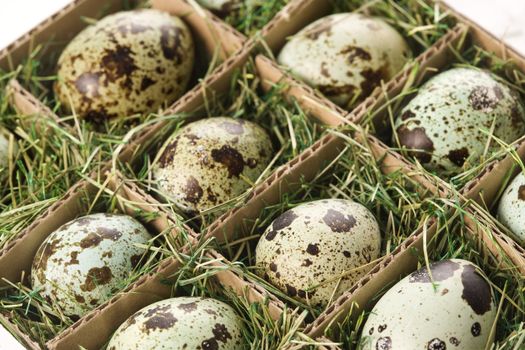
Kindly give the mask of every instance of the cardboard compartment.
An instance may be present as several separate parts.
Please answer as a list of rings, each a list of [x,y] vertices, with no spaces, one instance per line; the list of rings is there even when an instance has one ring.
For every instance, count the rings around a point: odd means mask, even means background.
[[[25,63],[28,58],[39,61],[38,70],[31,74],[50,75],[55,74],[55,66],[59,54],[72,38],[88,25],[83,18],[93,18],[98,19],[118,11],[133,8],[136,4],[120,0],[114,0],[106,4],[96,0],[85,0],[75,2],[67,6],[8,47],[0,52],[0,68],[6,70],[21,70],[19,66]],[[152,2],[152,7],[179,17],[190,27],[196,47],[196,61],[193,74],[188,89],[197,84],[199,79],[213,71],[217,64],[233,54],[243,46],[246,38],[209,12],[190,2],[182,0],[156,0]],[[24,67],[24,74],[16,74],[12,81],[7,85],[11,102],[18,113],[26,116],[24,121],[26,126],[35,121],[41,123],[40,119],[44,117],[67,128],[68,124],[55,115],[49,113],[48,107],[44,107],[36,115],[31,107],[36,99],[32,94],[52,107],[56,106],[52,92],[51,83],[46,79],[38,83],[33,82],[27,72],[29,68]],[[36,48],[40,49],[34,54]]]
[[[103,206],[95,205],[95,201],[102,201],[105,192],[109,197],[107,203],[114,203],[115,209],[136,217],[144,222],[152,234],[163,236],[167,243],[161,250],[171,249],[169,253],[161,254],[158,265],[152,265],[152,269],[136,277],[136,280],[106,302],[84,316],[51,339],[46,346],[51,349],[69,349],[81,346],[87,349],[97,349],[104,345],[118,326],[139,309],[156,301],[183,293],[174,287],[182,267],[186,268],[189,257],[195,258],[192,254],[201,254],[206,276],[222,290],[245,300],[248,304],[257,303],[261,304],[272,319],[278,320],[284,309],[283,304],[263,289],[247,279],[241,274],[222,256],[211,249],[202,252],[196,235],[162,205],[117,173],[109,175],[107,179],[101,179],[101,185],[91,180],[83,181],[73,188],[64,198],[38,219],[11,244],[2,251],[0,257],[0,268],[3,280],[17,283],[20,276],[28,276],[35,251],[43,240],[58,227],[74,218],[95,210],[104,210]],[[19,326],[11,320],[9,329],[31,348],[40,349],[40,345],[23,332],[29,330]]]
[[[500,309],[498,325],[495,329],[496,339],[501,347],[503,343],[510,348],[519,343],[519,338],[510,336],[511,330],[517,331],[515,325],[523,322],[522,303],[515,294],[520,292],[513,287],[505,286],[505,281],[514,280],[520,285],[524,282],[519,270],[522,268],[505,257],[502,259],[493,255],[487,244],[497,244],[497,240],[485,242],[478,239],[479,231],[485,232],[484,236],[498,236],[489,223],[482,219],[468,207],[454,212],[446,219],[430,220],[355,285],[337,300],[332,307],[328,309],[304,330],[306,335],[312,337],[327,335],[337,341],[344,331],[346,336],[353,334],[352,344],[343,344],[344,349],[356,347],[360,334],[361,328],[366,320],[367,314],[384,293],[398,281],[421,266],[425,266],[425,260],[436,261],[451,258],[456,258],[469,260],[477,264],[493,284],[493,292],[496,297],[496,307]],[[451,238],[450,231],[456,231]],[[468,223],[463,226],[463,219]]]
[[[303,1],[296,0],[291,2],[280,11],[262,30],[261,34],[264,39],[264,48],[272,51],[265,54],[273,56],[278,54],[289,38],[311,23],[328,15],[344,11],[361,13],[367,15],[386,18],[408,42],[413,52],[414,59],[408,61],[407,65],[397,76],[408,74],[415,61],[419,62],[424,57],[428,58],[434,55],[443,43],[449,44],[451,33],[443,29],[455,23],[447,15],[440,11],[440,5],[424,1],[420,2],[408,1],[398,4],[390,1],[378,2],[366,2],[350,4],[336,3],[328,1],[312,0]],[[322,108],[327,110],[323,116],[323,122],[333,126],[341,124],[342,120],[330,115],[329,111],[338,108],[317,90],[312,89],[308,87],[309,95],[302,98],[297,95],[298,100],[304,103],[305,110],[312,108]],[[274,69],[272,82],[276,81],[289,70],[285,67],[281,67],[280,72]],[[382,88],[378,86],[369,96],[377,96]],[[362,107],[363,103],[354,103],[351,109]],[[406,6],[406,10],[400,11],[401,6]],[[411,30],[419,26],[419,30]],[[386,80],[383,84],[389,84]],[[433,17],[428,15],[434,13]],[[397,78],[394,77],[391,82]]]

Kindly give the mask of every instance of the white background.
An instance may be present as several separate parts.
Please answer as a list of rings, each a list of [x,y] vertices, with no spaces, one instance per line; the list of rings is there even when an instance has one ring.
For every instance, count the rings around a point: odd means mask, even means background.
[[[525,56],[525,0],[444,0],[457,10],[463,13],[490,31],[497,37],[502,39]],[[8,45],[43,20],[67,4],[71,0],[8,0],[2,2],[0,12],[0,49]],[[4,329],[0,325],[0,349],[22,349]]]

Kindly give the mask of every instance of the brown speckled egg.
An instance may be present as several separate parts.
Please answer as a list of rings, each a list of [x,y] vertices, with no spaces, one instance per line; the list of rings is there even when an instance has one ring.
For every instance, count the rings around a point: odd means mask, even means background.
[[[282,49],[278,57],[278,62],[289,69],[291,73],[306,83],[322,92],[325,96],[340,106],[345,107],[355,98],[359,100],[366,98],[382,80],[386,82],[402,69],[410,56],[410,50],[404,39],[397,31],[381,18],[369,17],[354,13],[341,13],[324,17],[307,26],[293,37]]]
[[[144,248],[135,245],[140,244],[147,244],[150,237],[144,226],[130,216],[114,214],[99,213],[81,217],[67,223],[56,230],[42,243],[34,258],[31,274],[32,287],[36,290],[51,303],[57,304],[66,316],[79,317],[109,299],[118,287],[130,274],[145,252]]]
[[[520,243],[525,244],[525,175],[520,172],[507,187],[500,200],[498,208],[498,219],[513,232]]]
[[[9,165],[10,151],[9,153],[10,138],[13,137],[12,133],[6,129],[0,126],[0,169],[6,169]],[[17,153],[18,147],[15,140],[13,143],[13,155]]]
[[[243,120],[223,117],[205,119],[191,123],[177,131],[168,141],[163,148],[153,170],[153,175],[157,182],[160,189],[184,212],[194,213],[209,209],[241,194],[250,187],[249,181],[254,182],[267,166],[272,156],[272,143],[266,131],[255,123]]]
[[[370,313],[363,329],[360,349],[383,349],[396,350],[415,349],[434,350],[457,349],[485,349],[486,344],[492,342],[489,335],[496,318],[496,310],[490,285],[478,271],[477,266],[466,260],[453,259],[434,263],[429,266],[425,266],[400,281],[384,294]]]
[[[484,151],[489,137],[487,133],[494,127],[494,135],[505,142],[510,143],[525,134],[524,111],[518,95],[506,85],[500,82],[488,73],[474,68],[454,68],[438,74],[420,87],[417,94],[401,112],[396,122],[396,132],[400,145],[410,150],[410,154],[417,158],[425,168],[437,171],[459,171],[467,159],[474,163]]]
[[[222,16],[226,16],[227,15],[240,5],[241,1],[249,1],[247,0],[197,0],[198,3],[205,8],[210,10]]]
[[[236,350],[245,349],[245,343],[241,332],[242,328],[242,322],[232,307],[220,301],[210,298],[188,297],[178,297],[157,302],[138,311],[118,328],[107,346],[107,350],[152,350],[156,349],[173,350],[185,349]]]
[[[373,261],[379,257],[380,253],[381,238],[378,224],[371,212],[361,204],[346,200],[336,199],[328,199],[305,203],[287,211],[274,220],[259,240],[256,250],[256,264],[261,275],[274,285],[291,296],[303,301],[309,300],[311,306],[326,306],[335,290],[336,298],[373,267]],[[339,282],[336,277],[348,272]],[[313,290],[307,291],[316,285],[321,285]]]
[[[81,116],[98,122],[113,117],[123,117],[139,113],[155,112],[164,104],[174,101],[185,92],[192,73],[194,58],[194,45],[190,30],[181,19],[151,8],[131,11],[121,12],[106,17],[84,30],[73,39],[61,54],[58,63],[58,79],[55,85],[56,96],[61,103]]]

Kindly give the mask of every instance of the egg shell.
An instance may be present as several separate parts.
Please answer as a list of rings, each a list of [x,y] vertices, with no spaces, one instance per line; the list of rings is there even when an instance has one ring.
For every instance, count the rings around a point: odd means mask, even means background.
[[[173,350],[184,349],[236,350],[244,349],[244,340],[241,333],[242,327],[242,322],[232,307],[220,301],[210,298],[188,297],[178,297],[157,302],[142,309],[133,315],[117,329],[107,347],[108,350],[127,350],[138,349],[142,350],[157,349]]]
[[[193,70],[194,54],[194,45],[190,30],[182,20],[161,11],[150,9],[140,9],[131,11],[119,12],[105,17],[76,36],[63,51],[58,61],[57,80],[55,87],[56,96],[61,103],[81,116],[99,122],[114,117],[123,117],[139,113],[155,112],[164,104],[175,100],[185,92]]]
[[[224,15],[228,14],[243,1],[241,0],[196,0],[200,5],[219,14]]]
[[[364,326],[361,341],[361,349],[401,350],[420,349],[430,350],[461,349],[485,349],[486,342],[492,342],[489,335],[496,316],[496,310],[490,285],[477,270],[477,266],[466,260],[452,259],[429,264],[431,275],[426,266],[404,278],[385,293],[372,310]]]
[[[425,168],[438,171],[458,171],[468,158],[475,162],[484,151],[489,137],[485,131],[490,130],[494,121],[494,135],[507,143],[514,141],[525,133],[524,110],[518,95],[503,83],[497,81],[487,72],[473,68],[453,68],[437,75],[420,87],[417,94],[400,113],[395,125],[400,144],[410,150],[421,150],[410,152]]]
[[[283,213],[268,227],[260,239],[256,248],[256,265],[267,280],[290,296],[302,301],[309,301],[312,306],[326,306],[335,290],[335,298],[349,288],[373,266],[370,262],[378,258],[380,254],[381,238],[378,224],[371,212],[359,203],[340,199],[325,199],[302,204]],[[334,278],[346,271],[352,271],[339,281]],[[321,284],[326,282],[314,290],[306,291],[312,287]]]
[[[525,176],[523,173],[519,173],[508,186],[501,197],[498,207],[498,217],[499,221],[509,228],[513,232],[520,243],[525,245]]]
[[[173,201],[182,211],[191,213],[198,212],[211,208],[241,194],[251,186],[242,176],[253,182],[257,179],[269,163],[272,156],[272,143],[266,131],[255,123],[241,119],[222,117],[204,119],[191,123],[177,131],[168,141],[164,147],[153,169],[153,174],[161,190],[170,197]]]
[[[0,169],[6,169],[9,165],[9,155],[10,157],[9,149],[10,137],[14,137],[11,132],[4,128],[0,126]],[[13,144],[13,153],[16,154],[18,150],[18,147],[15,140]]]
[[[130,274],[145,252],[144,248],[137,247],[136,244],[147,244],[150,237],[144,226],[130,216],[115,214],[98,213],[78,218],[65,224],[52,233],[42,244],[35,255],[31,272],[31,278],[33,289],[38,290],[41,296],[47,299],[51,303],[56,303],[67,316],[79,317],[109,299],[118,287]]]
[[[388,81],[405,65],[411,55],[409,47],[403,37],[383,19],[354,13],[340,13],[324,17],[312,23],[291,38],[285,45],[278,56],[278,62],[289,69],[294,76],[320,91],[333,102],[344,107],[357,95],[360,101],[370,95],[374,88],[380,85],[381,80]]]

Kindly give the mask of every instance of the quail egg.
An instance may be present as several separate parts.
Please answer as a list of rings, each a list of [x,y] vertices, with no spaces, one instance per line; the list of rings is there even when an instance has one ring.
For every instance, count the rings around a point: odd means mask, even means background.
[[[400,145],[404,147],[428,169],[438,171],[458,171],[467,160],[475,161],[482,155],[489,140],[488,132],[493,129],[494,135],[505,142],[510,143],[525,133],[524,110],[517,94],[506,85],[497,80],[487,72],[473,68],[454,68],[438,74],[420,87],[416,96],[404,107],[396,121],[396,132]]]
[[[189,124],[179,130],[171,137],[163,148],[153,169],[153,175],[157,182],[160,189],[184,212],[193,213],[199,212],[209,209],[237,196],[250,187],[250,183],[256,180],[269,163],[272,156],[272,143],[266,131],[255,123],[241,119],[221,117],[203,119]]]
[[[194,58],[194,44],[190,30],[182,20],[161,11],[150,9],[131,10],[107,16],[78,34],[63,51],[58,61],[57,81],[55,85],[55,92],[58,99],[65,107],[85,118],[100,122],[113,117],[123,117],[139,113],[155,112],[164,104],[175,100],[185,92],[192,73]]]
[[[137,244],[147,244],[150,237],[144,226],[130,216],[115,214],[98,213],[77,218],[65,224],[49,235],[37,251],[32,265],[31,278],[33,288],[51,303],[56,303],[65,314],[72,317],[80,317],[88,311],[108,300],[117,287],[127,278],[145,253],[145,249],[137,246]]]
[[[205,8],[215,12],[220,15],[226,15],[228,14],[237,7],[238,7],[243,0],[197,0],[198,3]],[[245,0],[243,1],[249,1]]]
[[[341,13],[324,17],[307,26],[289,40],[278,55],[278,62],[289,69],[293,75],[321,92],[328,98],[340,106],[345,107],[355,101],[365,99],[380,84],[381,80],[388,81],[405,65],[411,55],[409,47],[403,37],[383,19],[354,13]]]
[[[525,244],[525,175],[521,173],[514,178],[501,197],[498,208],[498,217],[500,221],[512,231],[521,244]]]
[[[268,227],[258,242],[256,249],[256,265],[259,271],[267,280],[290,296],[309,303],[313,306],[325,306],[330,302],[333,293],[336,298],[373,267],[372,262],[380,256],[381,238],[378,223],[370,211],[359,203],[338,199],[325,199],[302,204],[283,213]]]
[[[387,349],[391,350],[424,349],[433,350],[458,349],[484,349],[487,343],[492,341],[489,336],[496,317],[496,311],[491,288],[476,266],[469,261],[458,259],[453,259],[434,263],[424,267],[401,280],[385,293],[372,310],[363,328],[361,339],[361,349]]]
[[[232,307],[220,301],[211,298],[189,297],[178,297],[157,302],[138,311],[122,324],[115,333],[107,346],[107,350],[126,350],[137,349],[144,350],[163,349],[167,350],[192,349],[236,350],[245,348],[242,332],[242,321]]]
[[[4,128],[0,126],[0,169],[7,169],[9,165],[9,160],[10,154],[9,150],[10,138],[14,137],[11,132]],[[16,154],[18,147],[15,141],[13,144],[13,150]]]

